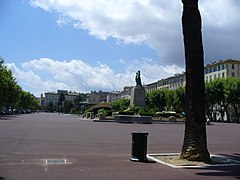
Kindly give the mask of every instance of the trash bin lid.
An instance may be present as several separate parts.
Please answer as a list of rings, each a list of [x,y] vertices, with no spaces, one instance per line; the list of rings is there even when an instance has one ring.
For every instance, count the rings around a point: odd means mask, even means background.
[[[135,135],[133,134],[145,135],[149,135],[149,133],[145,131],[134,131],[130,134]]]

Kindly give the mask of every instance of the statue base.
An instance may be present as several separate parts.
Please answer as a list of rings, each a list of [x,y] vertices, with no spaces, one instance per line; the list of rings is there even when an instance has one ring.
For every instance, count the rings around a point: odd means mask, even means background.
[[[145,97],[145,90],[143,86],[136,86],[131,89],[131,93],[130,106],[136,105],[137,106],[144,107],[146,106]]]

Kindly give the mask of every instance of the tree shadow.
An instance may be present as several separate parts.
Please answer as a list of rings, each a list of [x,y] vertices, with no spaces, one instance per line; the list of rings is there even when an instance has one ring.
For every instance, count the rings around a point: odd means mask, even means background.
[[[238,161],[240,161],[240,154],[236,153],[235,153],[231,155],[225,154],[221,154],[219,155],[224,156],[231,159]]]
[[[0,121],[4,121],[12,119],[11,118],[7,116],[0,116]]]
[[[240,173],[239,171],[240,165],[237,165],[233,166],[217,166],[204,168],[200,168],[198,169],[206,172],[200,172],[196,173],[196,175],[207,176],[214,176],[229,177],[233,177],[237,179],[240,179]]]
[[[196,175],[207,176],[211,176],[232,177],[236,179],[240,179],[240,170],[239,172],[240,166],[240,162],[239,163],[239,164],[230,165],[224,164],[226,165],[212,166],[197,168],[185,168],[188,169],[196,169],[200,170],[196,173]],[[240,156],[240,154],[236,153],[232,155],[221,154],[221,156],[225,156],[227,158],[232,159],[230,160],[240,161]]]
[[[18,117],[19,116],[21,115],[19,114],[15,114],[11,115],[5,115],[1,116],[0,114],[0,121],[6,121],[13,120],[13,119]]]

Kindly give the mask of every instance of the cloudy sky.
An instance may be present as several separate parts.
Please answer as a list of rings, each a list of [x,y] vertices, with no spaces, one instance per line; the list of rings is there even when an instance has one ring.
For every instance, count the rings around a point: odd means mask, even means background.
[[[41,93],[63,89],[80,92],[88,92],[96,90],[111,91],[120,90],[125,86],[135,85],[134,75],[139,69],[142,74],[142,82],[146,84],[184,71],[184,61],[181,22],[182,5],[180,0],[175,1],[163,0],[94,0],[90,1],[84,0],[0,0],[0,55],[5,59],[5,63],[13,72],[20,86],[39,97]],[[200,0],[199,5],[202,16],[203,26],[203,38],[205,57],[205,64],[210,63],[214,60],[227,59],[227,58],[240,59],[240,27],[239,23],[240,15],[240,0]]]

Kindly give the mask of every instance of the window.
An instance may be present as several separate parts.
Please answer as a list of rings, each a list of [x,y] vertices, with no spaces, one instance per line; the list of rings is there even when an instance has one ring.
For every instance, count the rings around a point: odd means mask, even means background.
[[[225,65],[223,63],[222,65],[222,69],[225,69]]]
[[[212,68],[209,68],[209,73],[213,72],[212,71]]]
[[[232,77],[235,77],[235,73],[233,71],[232,73]]]
[[[234,69],[234,64],[232,64],[232,69]]]
[[[223,71],[222,76],[223,79],[225,77],[225,73]]]

